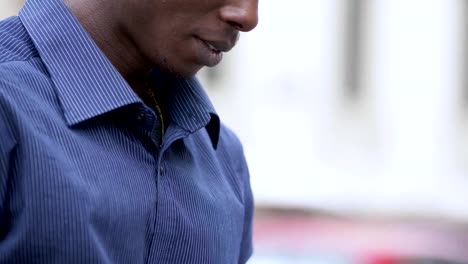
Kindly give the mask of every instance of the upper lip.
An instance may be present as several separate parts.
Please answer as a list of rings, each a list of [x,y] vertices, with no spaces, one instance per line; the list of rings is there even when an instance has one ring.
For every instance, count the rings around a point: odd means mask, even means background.
[[[223,52],[227,52],[231,50],[234,46],[236,44],[229,41],[210,40],[206,40],[201,38],[199,38],[200,40],[213,48],[219,51]]]

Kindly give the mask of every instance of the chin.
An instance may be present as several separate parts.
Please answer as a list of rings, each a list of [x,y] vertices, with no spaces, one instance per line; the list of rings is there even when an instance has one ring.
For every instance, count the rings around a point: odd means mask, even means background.
[[[189,63],[181,64],[183,63],[179,64],[176,65],[167,63],[167,60],[164,60],[165,63],[160,64],[158,68],[163,72],[173,75],[177,77],[186,78],[190,78],[195,76],[203,67],[203,66],[188,64]]]

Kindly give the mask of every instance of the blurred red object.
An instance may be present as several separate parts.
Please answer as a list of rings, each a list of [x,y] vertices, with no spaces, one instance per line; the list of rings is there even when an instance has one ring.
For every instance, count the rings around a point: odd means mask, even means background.
[[[307,252],[330,253],[342,256],[348,256],[353,259],[359,264],[388,264],[411,263],[426,263],[422,260],[440,260],[434,263],[468,263],[468,251],[465,247],[468,243],[468,226],[464,224],[432,220],[389,219],[355,218],[293,212],[280,212],[272,210],[257,213],[254,225],[254,238],[256,248],[270,250],[278,250],[286,252]]]
[[[398,257],[394,256],[390,254],[380,253],[372,253],[363,257],[362,260],[357,263],[368,264],[397,264],[401,263]]]

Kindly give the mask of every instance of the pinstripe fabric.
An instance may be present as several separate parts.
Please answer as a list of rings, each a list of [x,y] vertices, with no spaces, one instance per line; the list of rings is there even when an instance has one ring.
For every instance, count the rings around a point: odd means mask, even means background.
[[[60,0],[29,0],[19,15],[0,22],[0,263],[212,263],[216,264],[245,263],[252,253],[251,230],[253,204],[248,172],[241,145],[236,136],[221,123],[205,93],[196,79],[177,79],[154,72],[154,81],[164,88],[166,106],[171,122],[163,139],[155,132],[159,130],[159,122],[154,112],[141,101],[96,46],[74,17]]]

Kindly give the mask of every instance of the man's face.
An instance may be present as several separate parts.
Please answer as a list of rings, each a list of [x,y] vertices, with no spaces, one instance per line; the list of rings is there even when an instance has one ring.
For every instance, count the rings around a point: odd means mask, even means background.
[[[221,61],[223,53],[229,51],[237,42],[240,31],[247,32],[256,27],[258,20],[258,0],[125,0],[121,6],[122,16],[126,19],[122,24],[123,28],[148,62],[166,71],[183,76],[193,76],[204,66],[215,66]]]

